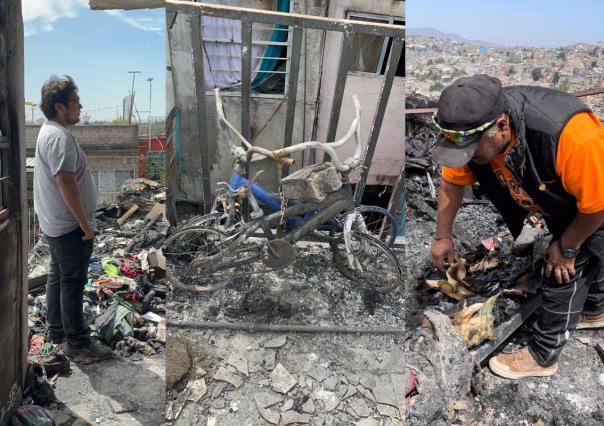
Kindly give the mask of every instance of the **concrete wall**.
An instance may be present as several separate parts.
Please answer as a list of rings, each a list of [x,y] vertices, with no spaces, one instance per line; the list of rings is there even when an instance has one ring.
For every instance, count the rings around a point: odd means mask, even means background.
[[[132,149],[136,150],[138,145],[138,123],[131,125],[78,125],[69,127],[76,140],[85,151],[96,149]],[[26,130],[27,150],[35,149],[36,139],[41,125],[26,125]]]
[[[404,125],[404,78],[396,77],[393,85],[369,175],[366,184],[393,185],[404,163],[405,130]],[[353,116],[352,93],[359,97],[362,109],[361,124],[363,143],[365,147],[368,138],[371,125],[373,121],[381,85],[385,76],[369,73],[349,72],[345,89],[338,128],[337,137],[342,136],[349,128]],[[338,64],[343,38],[342,33],[330,32],[327,36],[325,45],[318,120],[317,139],[324,142],[328,133],[329,119],[338,69]],[[331,17],[345,19],[348,11],[371,13],[399,17],[404,21],[404,2],[392,0],[343,0],[330,2],[329,13]],[[353,147],[349,147],[338,151],[344,157],[353,153]],[[358,171],[352,177],[358,176]]]
[[[87,155],[89,167],[93,175],[97,188],[99,205],[115,203],[122,183],[127,179],[138,177],[138,171],[139,159],[135,152],[134,155],[124,156],[125,155],[115,156]]]

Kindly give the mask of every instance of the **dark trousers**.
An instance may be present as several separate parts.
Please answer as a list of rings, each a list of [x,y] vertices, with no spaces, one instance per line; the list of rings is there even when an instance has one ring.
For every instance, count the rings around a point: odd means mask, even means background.
[[[550,278],[544,277],[542,283],[542,303],[539,317],[533,326],[534,334],[528,346],[529,351],[538,363],[544,366],[553,365],[557,360],[572,331],[576,326],[582,313],[588,315],[598,315],[604,312],[604,258],[602,254],[604,246],[599,236],[592,236],[582,247],[575,261],[575,268],[576,274],[570,282],[562,284],[556,282],[553,272]]]
[[[83,293],[87,278],[88,265],[93,249],[93,239],[86,241],[81,241],[85,232],[79,228],[66,234],[56,237],[45,236],[49,244],[51,257],[50,266],[46,288],[47,312],[47,321],[49,337],[52,341],[58,342],[66,338],[69,345],[76,348],[88,345],[90,341],[90,331],[84,322],[83,311]]]

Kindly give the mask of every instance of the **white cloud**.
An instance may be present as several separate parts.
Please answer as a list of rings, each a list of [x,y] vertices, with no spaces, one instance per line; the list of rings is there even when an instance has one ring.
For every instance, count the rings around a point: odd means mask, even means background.
[[[24,30],[25,36],[30,36],[42,32],[48,32],[52,31],[56,22],[63,18],[75,18],[82,9],[88,9],[89,5],[87,0],[22,0],[22,9],[24,24]],[[139,30],[154,32],[163,32],[164,23],[162,19],[139,16],[135,16],[128,14],[121,10],[105,10],[106,13]]]
[[[134,17],[128,14],[121,10],[105,10],[106,13],[119,19],[125,23],[137,29],[145,31],[154,32],[159,32],[163,31],[164,21],[161,19],[145,17]]]
[[[22,11],[23,15],[25,36],[29,36],[42,31],[48,32],[53,30],[53,24],[62,18],[73,18],[77,16],[78,10],[84,7],[88,7],[88,0],[22,0]]]

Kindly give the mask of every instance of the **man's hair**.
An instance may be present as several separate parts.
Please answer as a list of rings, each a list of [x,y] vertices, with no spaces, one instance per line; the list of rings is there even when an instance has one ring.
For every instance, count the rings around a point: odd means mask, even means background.
[[[55,107],[56,102],[67,106],[68,100],[70,96],[79,90],[70,76],[66,75],[62,78],[53,75],[43,84],[41,91],[41,98],[40,107],[45,117],[50,120],[54,119],[57,114]]]

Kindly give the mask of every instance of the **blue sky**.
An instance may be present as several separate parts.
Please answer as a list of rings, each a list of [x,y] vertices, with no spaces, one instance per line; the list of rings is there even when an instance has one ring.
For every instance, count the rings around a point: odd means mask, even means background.
[[[120,115],[122,98],[128,95],[132,81],[132,75],[126,72],[134,70],[142,72],[136,76],[135,87],[136,96],[135,103],[140,113],[141,120],[146,121],[149,108],[149,77],[153,77],[151,116],[165,116],[165,9],[122,11],[93,11],[89,9],[88,0],[22,0],[25,37],[25,99],[39,103],[41,85],[52,75],[71,75],[78,86],[81,102],[93,121],[115,119],[118,104]],[[42,117],[41,111],[37,107],[34,112],[34,119]],[[31,109],[26,107],[26,119],[31,120]]]
[[[409,28],[430,27],[446,32],[456,33],[466,38],[509,45],[517,45],[541,47],[557,47],[582,42],[591,42],[604,41],[604,0],[583,0],[579,1],[559,0],[495,0],[407,0],[405,4],[406,10],[406,24]]]

